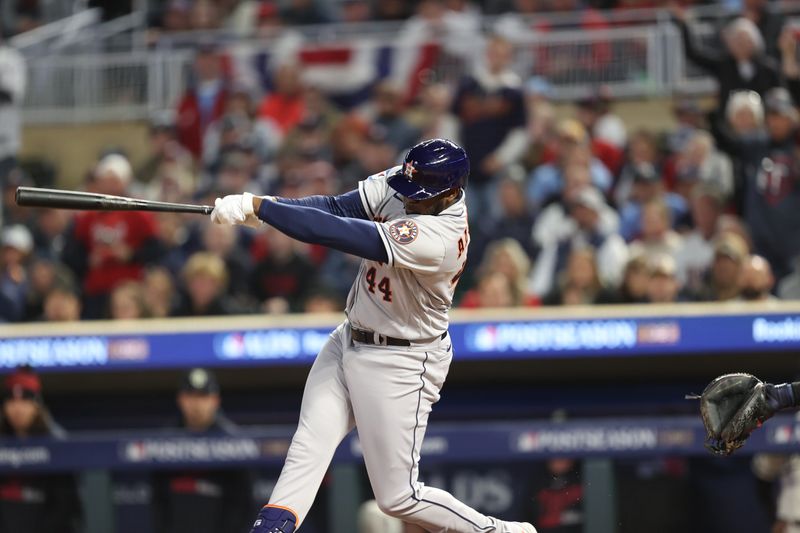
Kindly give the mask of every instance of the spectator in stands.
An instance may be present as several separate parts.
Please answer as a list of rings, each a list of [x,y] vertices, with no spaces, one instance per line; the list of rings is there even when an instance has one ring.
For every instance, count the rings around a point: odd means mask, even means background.
[[[232,314],[236,314],[238,310],[225,293],[229,278],[225,263],[220,257],[207,252],[197,252],[190,257],[183,268],[181,274],[185,291],[172,314],[176,316],[210,316]]]
[[[149,315],[144,298],[144,290],[141,282],[131,281],[127,281],[115,287],[110,296],[109,302],[110,306],[109,313],[109,318],[115,320],[131,320],[147,318]]]
[[[29,256],[33,248],[33,239],[28,229],[20,225],[4,227],[0,241],[0,284],[0,320],[4,321],[13,322],[22,320],[24,317],[29,289],[29,283],[27,271],[27,264]]]
[[[77,321],[81,319],[82,308],[81,301],[76,290],[73,286],[61,283],[57,283],[49,290],[44,299],[42,320],[49,322],[68,322]]]
[[[567,119],[559,123],[557,127],[557,139],[554,147],[553,162],[541,165],[535,168],[529,177],[528,186],[528,198],[535,207],[540,207],[560,196],[564,187],[566,176],[566,168],[574,166],[584,167],[588,173],[592,184],[605,193],[610,190],[612,183],[612,177],[606,166],[592,155],[588,136],[585,129],[577,120]]]
[[[0,28],[0,184],[5,185],[6,177],[16,166],[16,159],[21,146],[21,105],[25,94],[26,80],[26,71],[25,60],[20,53],[4,40],[2,28]]]
[[[765,53],[772,58],[776,60],[780,60],[780,52],[778,46],[779,37],[784,25],[785,19],[783,14],[773,8],[768,0],[743,0],[741,12],[738,16],[746,18],[752,21],[758,29],[765,45]]]
[[[203,246],[206,251],[224,260],[229,277],[227,292],[242,308],[248,307],[252,300],[250,282],[252,269],[252,261],[243,248],[239,244],[239,235],[236,227],[227,225],[214,224],[209,221],[202,227],[202,234]]]
[[[325,8],[326,3],[315,0],[289,0],[281,11],[281,18],[289,25],[300,25],[323,24],[331,21],[331,17]]]
[[[611,111],[611,99],[605,91],[601,90],[585,98],[579,100],[577,104],[577,118],[583,125],[592,138],[594,142],[602,143],[607,151],[615,151],[614,157],[621,158],[622,152],[628,144],[626,126],[620,117]],[[610,161],[600,157],[613,173],[619,170],[618,165],[613,165]]]
[[[675,161],[675,181],[673,189],[678,194],[688,200],[692,189],[697,183],[705,183],[715,188],[726,199],[731,197],[734,191],[734,181],[732,164],[729,158],[724,154],[716,150],[715,142],[712,135],[706,131],[699,130],[695,132],[688,140],[685,147],[678,155]]]
[[[173,162],[191,169],[191,154],[178,142],[176,126],[174,118],[165,113],[151,118],[148,133],[148,152],[147,159],[137,170],[135,174],[137,180],[148,185],[154,180],[165,162]]]
[[[479,275],[475,287],[465,293],[461,301],[460,308],[503,308],[514,307],[522,305],[523,296],[507,275],[500,272],[485,271]]]
[[[742,171],[743,195],[743,216],[752,234],[754,252],[764,257],[771,264],[778,280],[790,271],[791,261],[800,251],[800,166],[797,161],[795,134],[798,122],[798,114],[786,89],[774,88],[766,94],[763,108],[761,98],[753,92],[742,92],[732,96],[728,116],[730,125],[729,129],[721,128],[716,131],[718,142],[731,156]],[[767,111],[766,132],[761,127],[764,107]]]
[[[663,181],[654,167],[645,164],[635,168],[631,188],[631,192],[626,203],[619,206],[620,214],[620,233],[627,241],[631,241],[641,235],[643,229],[642,224],[644,220],[643,207],[650,202],[659,202],[666,206],[669,218],[668,228],[677,227],[685,224],[689,211],[686,201],[680,196],[674,193],[665,191]]]
[[[376,20],[394,21],[403,20],[409,17],[411,13],[411,4],[405,0],[384,0],[375,4],[376,12]]]
[[[657,136],[649,130],[639,129],[631,134],[627,150],[626,157],[614,187],[614,203],[620,209],[630,200],[633,184],[639,174],[654,174],[661,176],[661,164]]]
[[[703,284],[703,275],[711,265],[714,254],[714,247],[713,240],[716,234],[720,217],[722,213],[724,204],[722,194],[713,186],[702,183],[697,183],[692,190],[690,201],[693,229],[683,235],[682,243],[675,255],[678,279],[687,292],[698,292]]]
[[[252,480],[247,470],[237,469],[200,469],[168,471],[154,474],[152,481],[152,502],[155,533],[240,533],[248,530],[252,508]],[[214,375],[206,369],[194,368],[182,377],[176,400],[181,414],[181,428],[192,438],[236,436],[238,429],[221,411],[220,387]]]
[[[494,240],[487,249],[478,268],[478,272],[483,275],[496,272],[505,275],[511,282],[513,296],[518,305],[529,306],[539,305],[539,299],[528,294],[528,278],[531,268],[531,263],[523,248],[516,240],[509,238]]]
[[[231,86],[225,105],[224,114],[219,120],[213,122],[206,132],[203,143],[203,163],[208,167],[214,168],[225,151],[233,147],[250,143],[256,154],[260,163],[270,162],[275,156],[281,144],[283,133],[278,125],[271,118],[258,118],[256,104],[256,91],[244,83],[236,83]]]
[[[656,304],[673,303],[679,301],[679,296],[680,284],[676,276],[675,260],[671,257],[666,255],[656,255],[650,259],[648,271],[649,271],[649,280],[647,286],[647,302]]]
[[[603,288],[599,275],[594,251],[590,248],[573,249],[567,260],[565,268],[561,275],[557,285],[541,302],[545,305],[586,305],[594,303]]]
[[[267,254],[256,263],[250,285],[253,295],[261,303],[262,309],[268,312],[277,312],[298,311],[302,309],[302,304],[316,280],[317,272],[307,256],[298,251],[298,244],[290,238],[275,230],[270,229],[262,233],[261,238],[265,239],[267,246]]]
[[[800,62],[797,57],[798,39],[798,34],[796,28],[788,26],[782,29],[778,42],[781,56],[781,72],[795,104],[800,103]]]
[[[69,228],[70,220],[69,210],[49,209],[42,208],[37,210],[36,223],[29,228],[32,234],[34,247],[34,254],[41,257],[47,257],[55,259],[61,257],[66,241],[66,235]]]
[[[222,116],[227,98],[227,83],[223,71],[221,58],[218,49],[212,44],[204,44],[197,49],[193,67],[193,76],[190,87],[184,93],[178,105],[176,123],[178,140],[193,156],[198,161],[203,155],[203,138],[209,126]]]
[[[84,311],[87,318],[101,318],[106,312],[108,295],[115,285],[123,281],[140,278],[145,265],[159,261],[163,248],[157,237],[158,231],[155,218],[151,213],[136,211],[91,211],[79,213],[75,218],[74,226],[65,244],[63,260],[75,273],[82,282],[84,299]],[[127,195],[128,188],[132,180],[132,171],[127,159],[117,154],[111,154],[100,160],[93,173],[91,185],[94,192],[123,196]]]
[[[297,63],[287,62],[278,66],[274,75],[274,91],[264,97],[260,105],[258,113],[260,118],[272,120],[285,135],[301,121],[305,113],[305,101],[303,97],[304,86],[301,77],[301,68]]]
[[[472,192],[467,196],[471,216],[478,220],[490,212],[493,197],[491,190],[493,178],[503,167],[519,158],[525,148],[525,115],[523,95],[521,89],[521,81],[511,68],[513,57],[513,45],[504,38],[496,35],[491,37],[486,45],[485,63],[460,81],[454,101],[453,109],[461,124],[460,139],[471,160],[470,188]]]
[[[341,0],[339,8],[338,20],[344,24],[369,22],[372,18],[372,8],[371,3],[367,0]]]
[[[77,533],[82,531],[83,512],[76,478],[70,473],[22,475],[21,474],[0,476],[0,531],[7,533],[43,533],[61,530],[65,533]],[[44,439],[63,439],[67,434],[53,419],[43,400],[41,382],[37,374],[28,366],[23,366],[7,376],[3,384],[3,398],[2,419],[0,423],[0,437],[7,438],[19,443],[31,438]]]
[[[535,217],[528,204],[524,189],[524,170],[516,165],[509,168],[505,177],[498,183],[497,200],[499,208],[497,216],[490,219],[475,227],[471,228],[470,259],[480,261],[485,249],[491,241],[503,238],[512,238],[518,241],[528,255],[532,257],[535,253],[534,245],[531,235]]]
[[[559,273],[564,269],[568,258],[573,250],[591,247],[595,250],[600,278],[604,285],[616,286],[620,283],[623,270],[628,258],[627,245],[619,235],[619,219],[616,213],[606,202],[602,194],[595,188],[590,185],[572,192],[570,188],[565,189],[564,203],[553,203],[541,212],[534,227],[534,238],[539,251],[533,275],[534,281],[533,291],[537,294],[546,294],[551,291]]]
[[[644,255],[650,257],[656,255],[664,255],[674,259],[683,245],[681,235],[671,229],[670,219],[671,217],[669,208],[663,201],[656,199],[643,204],[641,212],[641,236],[630,244],[630,251],[632,255]]]
[[[744,17],[737,18],[727,24],[722,32],[725,50],[721,52],[700,45],[690,29],[688,15],[685,9],[673,2],[670,7],[682,34],[685,53],[690,60],[716,79],[719,85],[718,105],[714,120],[721,118],[726,108],[730,92],[737,90],[752,90],[762,96],[770,89],[781,84],[780,75],[776,63],[766,55],[764,39],[753,21]]]
[[[421,93],[419,106],[415,111],[416,123],[421,131],[420,138],[424,139],[441,138],[448,139],[459,144],[459,123],[457,118],[452,112],[452,96],[449,88],[444,83],[433,83],[425,87]]]
[[[24,321],[33,321],[40,320],[44,313],[44,302],[47,295],[53,288],[60,285],[74,287],[75,283],[74,277],[67,267],[51,258],[40,257],[33,260],[28,270],[28,276],[29,282],[24,317]]]
[[[317,285],[310,291],[310,295],[305,301],[303,305],[303,313],[338,313],[342,311],[344,307],[344,301],[336,292],[323,285]]]
[[[716,240],[714,257],[706,283],[699,293],[693,294],[693,299],[703,301],[727,301],[735,299],[739,296],[742,270],[746,260],[749,256],[749,251],[746,243],[736,234],[726,233],[719,236]]]
[[[688,97],[680,97],[675,102],[673,106],[673,113],[677,126],[670,131],[667,138],[666,143],[668,151],[672,153],[682,152],[688,140],[700,129],[704,129],[705,114],[700,107],[697,101]]]
[[[648,258],[639,254],[638,256],[631,256],[626,265],[623,275],[622,283],[618,289],[613,287],[606,287],[601,290],[596,299],[596,303],[603,304],[635,304],[647,302],[647,292],[650,279]]]
[[[542,533],[582,533],[584,529],[584,522],[583,499],[584,489],[581,477],[581,464],[577,460],[569,458],[551,458],[546,461],[544,471],[533,479],[530,489],[531,496],[528,500],[528,505],[525,518],[535,523],[537,532]]]
[[[800,300],[800,256],[794,258],[792,263],[793,267],[792,271],[779,282],[777,286],[777,295],[782,300]]]
[[[373,127],[381,129],[386,140],[398,153],[408,149],[418,141],[420,136],[420,131],[407,120],[404,115],[404,96],[399,86],[389,81],[383,81],[376,85],[373,91],[372,106],[374,115],[370,117]]]
[[[151,267],[145,273],[143,281],[143,296],[145,307],[153,318],[164,318],[168,316],[175,305],[175,289],[173,280],[168,270],[162,267]]]
[[[338,171],[341,182],[341,190],[351,190],[368,174],[363,167],[360,159],[363,152],[363,147],[366,142],[369,129],[368,123],[354,114],[343,117],[334,127],[331,136],[332,163]]]
[[[198,31],[204,31],[219,29],[222,19],[222,14],[217,3],[210,0],[194,0],[191,5],[189,12],[189,25],[191,30]]]
[[[745,261],[742,270],[740,285],[741,284],[739,296],[742,300],[751,301],[769,301],[776,300],[772,293],[775,284],[775,280],[769,263],[762,257],[757,255],[751,255]]]

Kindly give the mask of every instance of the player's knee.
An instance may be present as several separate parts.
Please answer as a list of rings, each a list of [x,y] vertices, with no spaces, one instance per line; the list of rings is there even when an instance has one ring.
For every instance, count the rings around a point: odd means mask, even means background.
[[[404,494],[376,495],[376,499],[379,509],[384,513],[389,516],[401,519],[409,515],[416,503],[409,492]]]

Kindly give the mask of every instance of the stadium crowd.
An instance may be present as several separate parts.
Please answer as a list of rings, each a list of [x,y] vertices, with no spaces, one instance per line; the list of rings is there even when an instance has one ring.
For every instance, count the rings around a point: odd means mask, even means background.
[[[800,79],[795,32],[782,28],[763,0],[747,0],[744,13],[762,13],[759,24],[749,15],[733,19],[722,31],[723,52],[697,43],[684,7],[670,6],[690,60],[719,79],[718,103],[707,112],[694,100],[679,97],[674,104],[675,127],[667,131],[630,130],[614,111],[614,102],[601,87],[576,104],[570,116],[556,116],[550,81],[541,75],[524,81],[513,71],[514,43],[498,35],[486,36],[482,62],[454,84],[428,82],[410,99],[405,88],[388,79],[376,82],[366,103],[352,109],[339,106],[305,76],[301,63],[285,60],[274,67],[272,89],[264,93],[229,74],[219,48],[207,42],[196,48],[192,81],[173,111],[152,118],[147,159],[133,162],[111,147],[86,169],[86,190],[178,202],[211,203],[218,196],[246,191],[290,197],[337,194],[355,188],[358,181],[395,165],[411,145],[424,138],[446,137],[464,145],[473,163],[467,193],[471,224],[470,266],[459,287],[457,305],[466,308],[637,302],[759,300],[800,297],[800,251],[797,137]],[[20,185],[47,182],[39,168],[8,156],[4,160],[0,311],[3,321],[62,320],[327,311],[341,310],[359,261],[332,250],[296,243],[276,231],[215,226],[197,215],[33,210],[14,206],[14,189]],[[465,2],[425,2],[418,9],[449,8]]]

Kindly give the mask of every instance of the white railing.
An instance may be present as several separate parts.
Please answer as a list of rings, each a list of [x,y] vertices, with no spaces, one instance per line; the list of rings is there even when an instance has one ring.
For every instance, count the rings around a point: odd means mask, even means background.
[[[554,97],[558,100],[571,100],[587,94],[600,85],[616,97],[644,97],[674,94],[702,94],[714,89],[713,81],[684,59],[680,34],[672,23],[665,21],[661,23],[599,30],[557,30],[542,32],[531,31],[516,40],[516,68],[523,79],[534,74],[547,77],[555,88]],[[190,78],[192,50],[177,48],[158,49],[128,53],[64,54],[28,58],[29,88],[24,107],[25,121],[31,123],[51,123],[146,119],[154,112],[174,107]],[[452,83],[470,67],[463,59],[444,54],[428,74],[431,79]],[[358,42],[361,47],[399,46],[387,37],[374,37]],[[272,43],[268,41],[248,42],[236,41],[240,48],[248,48],[254,55],[260,50],[270,50]],[[696,28],[702,34],[713,35],[713,26],[707,23]]]

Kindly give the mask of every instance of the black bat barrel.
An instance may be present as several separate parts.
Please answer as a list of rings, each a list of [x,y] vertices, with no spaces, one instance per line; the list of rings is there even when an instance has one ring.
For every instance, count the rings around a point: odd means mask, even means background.
[[[16,203],[20,206],[80,210],[130,210],[168,212],[210,214],[214,207],[209,206],[161,202],[94,193],[28,187],[18,187],[16,191]]]

